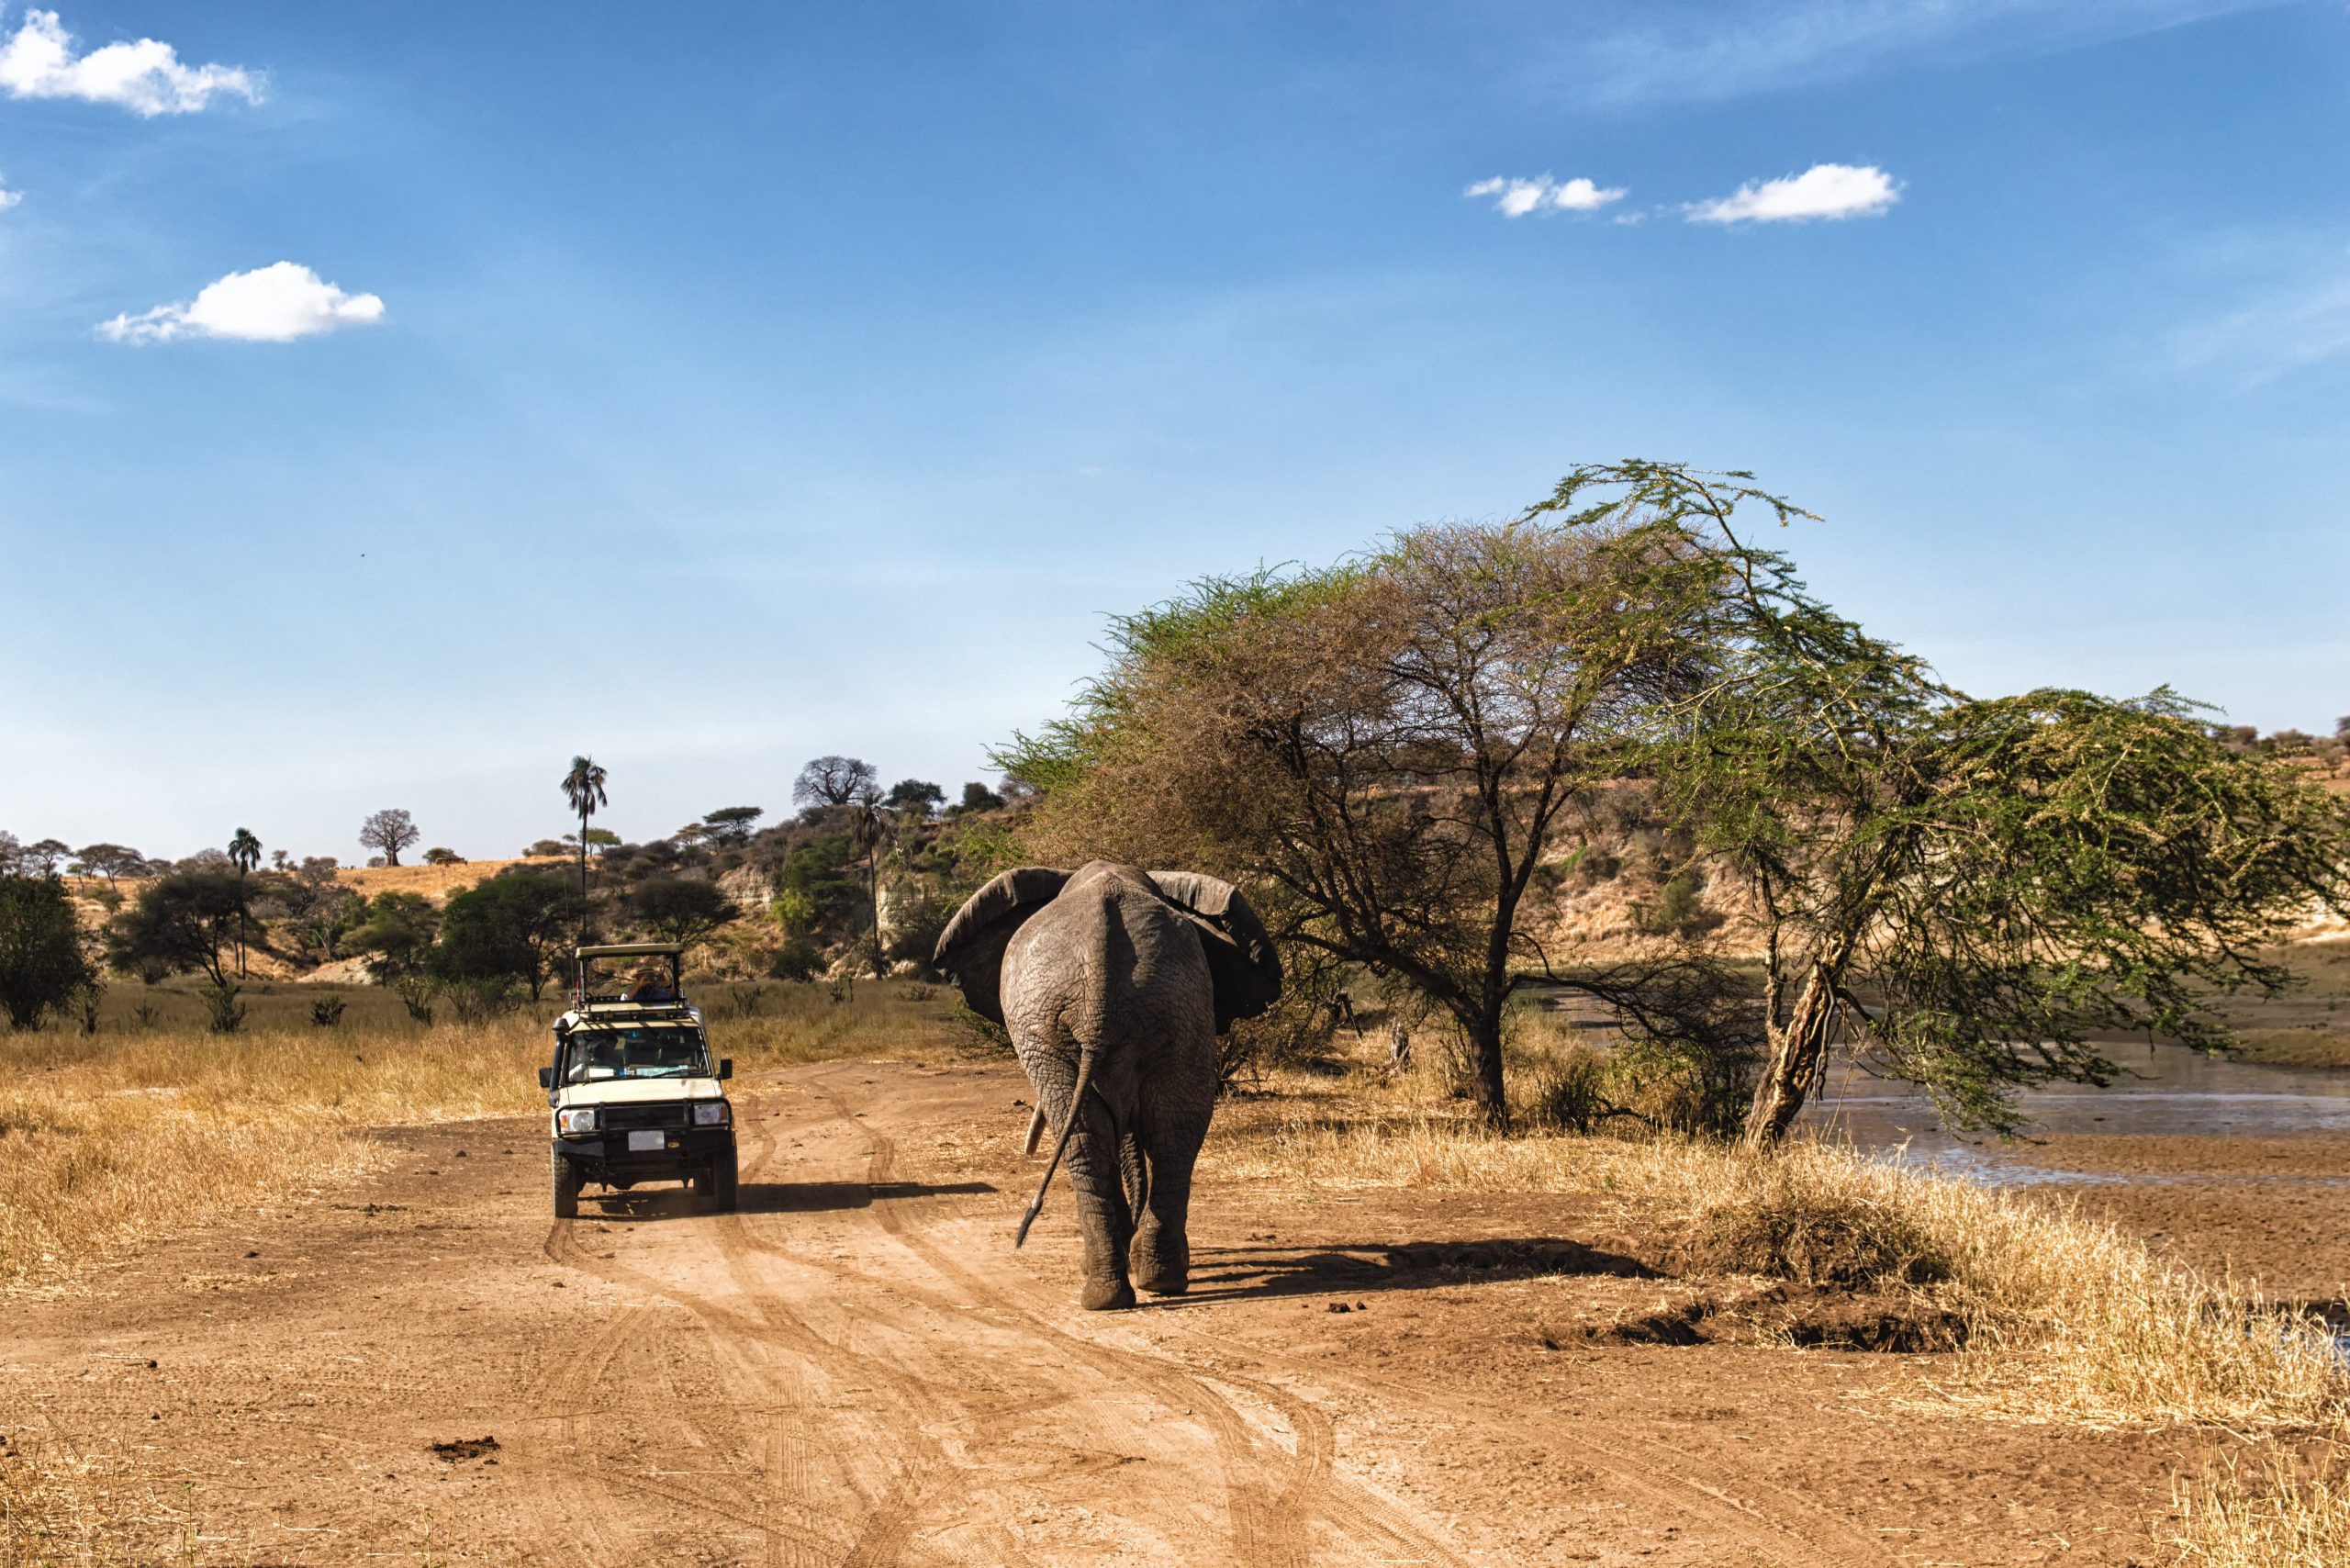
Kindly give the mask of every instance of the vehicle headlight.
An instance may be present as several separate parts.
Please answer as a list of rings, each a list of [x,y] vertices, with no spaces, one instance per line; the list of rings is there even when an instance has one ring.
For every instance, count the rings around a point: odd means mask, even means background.
[[[592,1133],[597,1129],[597,1107],[561,1108],[557,1113],[557,1129],[560,1134],[570,1135]]]
[[[698,1126],[726,1126],[731,1122],[731,1110],[727,1102],[721,1100],[710,1102],[697,1102],[693,1107],[693,1123]]]

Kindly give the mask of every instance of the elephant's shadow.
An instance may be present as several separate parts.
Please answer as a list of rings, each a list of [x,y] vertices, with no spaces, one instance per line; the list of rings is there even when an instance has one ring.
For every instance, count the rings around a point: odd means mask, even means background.
[[[1163,1305],[1235,1299],[1416,1290],[1550,1276],[1599,1276],[1642,1279],[1666,1278],[1662,1271],[1636,1258],[1556,1237],[1302,1247],[1258,1246],[1194,1249],[1189,1294]]]

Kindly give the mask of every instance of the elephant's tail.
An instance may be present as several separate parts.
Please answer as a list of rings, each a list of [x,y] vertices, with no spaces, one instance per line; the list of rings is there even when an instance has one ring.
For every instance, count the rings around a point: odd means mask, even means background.
[[[1068,1114],[1036,1194],[1019,1223],[1014,1238],[1015,1250],[1023,1246],[1028,1231],[1040,1214],[1052,1180],[1064,1155],[1081,1114],[1098,1055],[1098,1048],[1088,1046],[1080,1048],[1077,1076]]]

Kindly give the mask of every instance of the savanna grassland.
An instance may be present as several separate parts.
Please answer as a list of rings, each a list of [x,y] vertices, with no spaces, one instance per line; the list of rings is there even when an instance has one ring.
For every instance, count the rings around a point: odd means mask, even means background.
[[[1868,1472],[1876,1438],[1836,1414],[1854,1398],[1970,1471],[1910,1499],[1949,1561],[2169,1562],[2249,1566],[2337,1561],[2350,1530],[2335,1453],[2350,1402],[2328,1324],[2244,1280],[2200,1274],[2071,1204],[1908,1172],[1810,1142],[1757,1153],[1615,1126],[1575,1132],[1576,1085],[1614,1070],[1592,1034],[1530,1013],[1510,1038],[1516,1134],[1498,1137],[1474,1114],[1440,1048],[1401,1075],[1389,1071],[1378,1011],[1323,1053],[1248,1074],[1221,1111],[1198,1202],[1224,1278],[1195,1307],[1274,1364],[1377,1374],[1370,1399],[1425,1398],[1470,1429],[1482,1407],[1501,1435],[1545,1419],[1561,1368],[1605,1418],[1584,1417],[1604,1491],[1675,1444],[1674,1399],[1724,1411],[1791,1406],[1767,1428],[1781,1450]],[[0,1114],[0,1259],[22,1324],[66,1314],[98,1344],[146,1345],[223,1288],[298,1346],[324,1334],[317,1299],[332,1278],[234,1258],[328,1253],[327,1229],[445,1212],[530,1252],[501,1263],[493,1240],[473,1244],[472,1275],[541,1284],[543,1192],[532,1177],[543,1019],[419,1027],[389,996],[354,991],[337,1026],[311,1025],[312,989],[256,990],[244,1032],[204,1034],[200,1001],[163,987],[123,991],[95,1037],[47,1030],[6,1044],[19,1068]],[[778,1119],[769,1163],[745,1172],[752,1226],[785,1256],[809,1244],[791,1181],[867,1182],[884,1229],[820,1240],[873,1288],[907,1237],[941,1249],[941,1266],[1058,1284],[1072,1238],[1051,1223],[1015,1269],[998,1229],[1036,1171],[1018,1152],[1021,1084],[996,1045],[955,1019],[949,992],[897,982],[708,990],[718,1048],[734,1058],[746,1117]],[[239,1562],[238,1501],[185,1475],[258,1451],[226,1416],[191,1425],[164,1465],[80,1426],[69,1446],[48,1419],[9,1423],[0,1562]],[[1504,1504],[1496,1483],[1408,1464],[1393,1491],[1471,1561],[1545,1560],[1546,1529],[1598,1529],[1592,1561],[1639,1555],[1632,1538],[1561,1514],[1576,1487]],[[1690,1464],[1691,1485],[1745,1495],[1787,1542],[1816,1542],[1821,1561],[1852,1561],[1837,1536],[1888,1518],[1856,1483],[1819,1484],[1812,1518],[1739,1469],[1735,1455]],[[1963,1506],[2012,1466],[2048,1463],[2065,1484],[2017,1493],[2047,1518],[2076,1506],[2106,1534],[2059,1551],[2021,1515],[2003,1525]],[[442,1501],[418,1536],[406,1523],[367,1547],[420,1560],[502,1560],[494,1518]],[[634,1225],[618,1257],[650,1279],[707,1221]],[[1734,1561],[1753,1544],[1703,1510],[1681,1521],[1677,1562]],[[498,1418],[516,1465],[481,1474],[500,1488],[529,1482],[515,1436],[539,1407],[522,1404]],[[1398,1458],[1365,1426],[1345,1473],[1382,1474]],[[623,1283],[591,1250],[554,1254],[607,1293]],[[356,1561],[366,1552],[319,1536],[284,1561]],[[825,1147],[850,1131],[876,1148],[834,1176]],[[444,1195],[451,1137],[480,1164],[454,1198]],[[170,1366],[241,1331],[209,1330],[157,1356]],[[1805,1417],[1835,1366],[1862,1380]],[[422,1291],[457,1264],[416,1257],[411,1287]],[[1188,1366],[1181,1334],[1152,1353]],[[615,1514],[608,1529],[654,1530],[648,1519]],[[639,1211],[615,1204],[594,1232]]]

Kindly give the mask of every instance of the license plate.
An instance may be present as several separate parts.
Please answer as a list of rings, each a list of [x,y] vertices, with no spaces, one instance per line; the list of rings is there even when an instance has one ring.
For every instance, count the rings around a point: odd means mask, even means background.
[[[632,1130],[628,1135],[627,1148],[632,1152],[661,1150],[665,1146],[665,1135],[661,1130]]]

